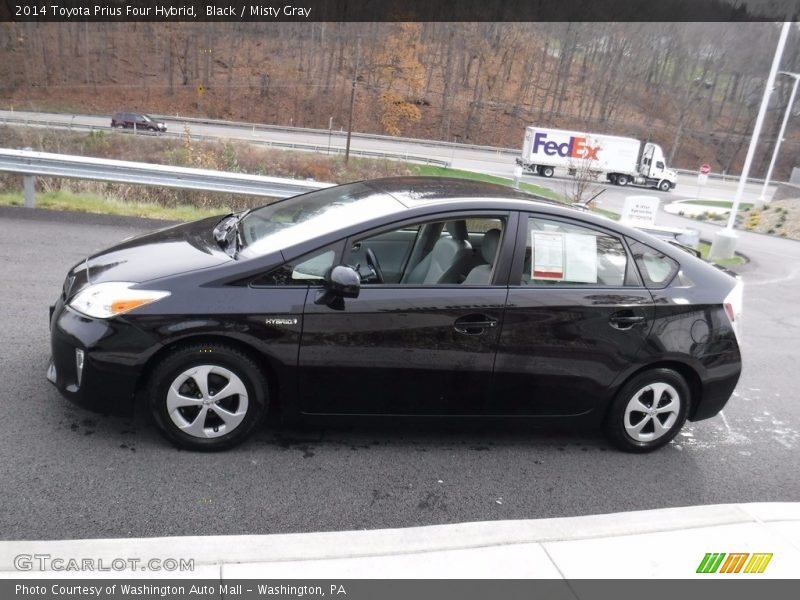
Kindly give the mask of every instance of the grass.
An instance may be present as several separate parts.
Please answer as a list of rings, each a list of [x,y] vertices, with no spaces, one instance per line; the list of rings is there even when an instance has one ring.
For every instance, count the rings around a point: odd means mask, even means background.
[[[620,220],[621,216],[619,213],[605,209],[599,208],[592,208],[593,212],[597,213],[610,219],[616,221]]]
[[[703,259],[725,267],[740,265],[745,263],[745,260],[740,256],[736,255],[732,258],[728,259],[718,259],[711,261],[709,261],[710,244],[700,242],[698,249]]]
[[[231,211],[226,208],[199,208],[188,205],[181,205],[173,207],[165,207],[158,204],[146,202],[124,202],[91,194],[76,194],[64,191],[54,191],[36,194],[36,207],[41,208],[68,211],[105,214],[123,216],[130,216],[179,221],[190,221],[209,216],[223,214]],[[23,195],[19,193],[2,193],[0,197],[0,206],[22,206],[24,202]]]
[[[53,191],[36,194],[36,207],[42,208],[68,211],[142,217],[167,220],[189,221],[232,211],[228,207],[214,208],[200,208],[190,205],[180,205],[172,207],[166,207],[154,202],[126,202],[89,193],[78,194],[67,191]],[[412,172],[417,175],[461,178],[509,186],[513,186],[513,180],[506,178],[469,171],[426,165],[409,165]],[[520,182],[520,189],[557,202],[566,203],[565,198],[549,189],[530,183]],[[0,206],[22,206],[24,202],[22,193],[0,193]],[[614,220],[619,220],[620,214],[600,208],[593,208],[592,211]]]
[[[703,199],[682,201],[681,204],[699,205],[720,208],[724,208],[728,209],[732,208],[733,203],[731,201]],[[752,203],[740,203],[739,210],[743,210],[754,207]]]
[[[450,177],[474,180],[508,186],[513,186],[513,179],[469,171],[428,165],[411,165],[411,169],[415,175],[445,177]],[[560,203],[565,201],[563,197],[549,189],[541,186],[524,182],[520,182],[520,189]]]

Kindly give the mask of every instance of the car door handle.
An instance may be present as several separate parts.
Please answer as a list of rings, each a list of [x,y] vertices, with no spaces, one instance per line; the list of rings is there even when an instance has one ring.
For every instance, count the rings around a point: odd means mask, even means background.
[[[499,321],[486,315],[480,314],[472,314],[457,319],[454,324],[454,329],[458,332],[467,335],[479,335],[484,333],[486,329],[496,327]]]
[[[637,315],[630,311],[620,311],[622,312],[615,313],[610,316],[609,321],[612,327],[622,330],[630,329],[634,326],[646,323],[645,322],[645,317],[641,315]]]

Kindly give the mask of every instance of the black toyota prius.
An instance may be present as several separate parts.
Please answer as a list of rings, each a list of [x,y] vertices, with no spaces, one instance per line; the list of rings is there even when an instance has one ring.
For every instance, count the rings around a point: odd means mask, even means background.
[[[332,415],[405,417],[428,416],[538,419],[549,422],[580,418],[603,428],[612,443],[625,451],[646,452],[667,444],[687,421],[714,417],[731,397],[742,368],[735,323],[741,306],[741,282],[669,243],[603,218],[544,201],[509,188],[465,180],[415,177],[364,181],[315,191],[243,212],[179,225],[134,238],[85,259],[70,270],[51,314],[52,359],[47,376],[68,399],[104,412],[132,411],[136,397],[145,398],[159,430],[176,445],[197,450],[226,449],[246,439],[274,403],[286,418]]]

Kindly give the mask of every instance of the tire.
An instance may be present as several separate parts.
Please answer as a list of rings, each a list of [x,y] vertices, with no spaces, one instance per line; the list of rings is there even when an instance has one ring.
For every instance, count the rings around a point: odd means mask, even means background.
[[[665,181],[660,182],[658,185],[658,189],[663,192],[667,192],[671,190],[671,186],[670,182],[665,180]]]
[[[628,184],[629,180],[627,176],[623,174],[619,174],[616,178],[616,185],[622,186],[626,186]]]
[[[267,385],[263,372],[251,358],[238,350],[222,344],[211,343],[184,346],[167,355],[154,369],[147,385],[150,411],[161,433],[176,446],[192,450],[213,451],[228,449],[242,442],[265,417],[268,402]]]
[[[615,185],[617,185],[617,177],[615,174],[611,174],[607,176],[608,181],[612,184]]]
[[[554,173],[554,168],[549,166],[543,166],[545,167],[540,167],[541,171],[541,175],[548,178],[552,177]]]
[[[684,425],[690,408],[691,400],[689,388],[684,378],[672,369],[660,368],[640,373],[628,381],[620,390],[609,409],[604,422],[604,431],[610,442],[620,450],[633,453],[645,453],[658,449],[671,441]]]

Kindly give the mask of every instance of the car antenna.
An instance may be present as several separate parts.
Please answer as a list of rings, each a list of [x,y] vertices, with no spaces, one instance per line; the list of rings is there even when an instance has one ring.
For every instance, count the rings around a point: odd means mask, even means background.
[[[592,202],[599,196],[606,191],[605,189],[601,189],[598,193],[593,196],[580,206],[584,208],[588,208],[591,203]]]

